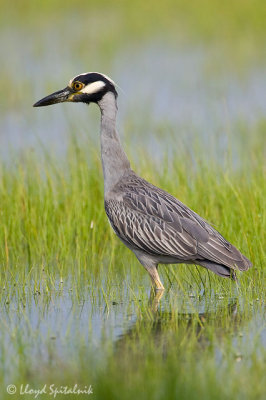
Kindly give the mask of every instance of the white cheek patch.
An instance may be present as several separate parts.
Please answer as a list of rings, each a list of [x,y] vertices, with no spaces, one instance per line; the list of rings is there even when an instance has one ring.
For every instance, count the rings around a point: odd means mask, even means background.
[[[78,78],[76,77],[81,76],[91,74],[98,74],[102,76],[112,83],[115,87],[116,86],[115,82],[106,75],[101,73],[95,72],[85,72],[87,73],[83,73],[76,76],[72,78],[69,82],[68,86],[71,87],[71,85],[75,78]]]
[[[95,93],[99,91],[107,85],[102,81],[97,81],[87,85],[81,90],[78,92],[81,93],[91,94]]]

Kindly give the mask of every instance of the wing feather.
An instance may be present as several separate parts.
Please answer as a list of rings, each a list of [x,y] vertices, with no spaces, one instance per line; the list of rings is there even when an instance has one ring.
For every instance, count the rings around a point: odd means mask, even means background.
[[[246,258],[219,233],[203,219],[177,199],[168,193],[154,186],[132,173],[118,183],[113,193],[105,201],[105,208],[111,224],[117,235],[131,247],[142,250],[150,254],[168,256],[173,257],[180,261],[192,261],[205,259],[209,261],[225,265],[232,268],[243,270],[248,269],[251,265],[250,261]]]
[[[151,254],[156,254],[179,257],[181,259],[188,260],[197,254],[196,241],[192,238],[184,231],[182,233],[177,231],[168,223],[159,218],[152,215],[146,214],[140,211],[132,210],[125,202],[119,201],[111,200],[105,202],[105,209],[113,228],[119,237],[135,248],[143,250]]]

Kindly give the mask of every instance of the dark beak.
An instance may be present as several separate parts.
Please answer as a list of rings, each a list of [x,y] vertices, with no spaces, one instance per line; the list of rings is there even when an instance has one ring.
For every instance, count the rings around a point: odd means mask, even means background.
[[[69,98],[71,94],[73,94],[74,90],[73,92],[69,87],[67,87],[65,88],[45,97],[34,104],[33,107],[37,107],[46,106],[62,102],[68,101]]]

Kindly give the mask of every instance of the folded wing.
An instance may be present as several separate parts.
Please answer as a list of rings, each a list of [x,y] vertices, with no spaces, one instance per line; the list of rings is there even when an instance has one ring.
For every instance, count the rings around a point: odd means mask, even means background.
[[[190,261],[195,263],[205,261],[220,264],[234,269],[245,270],[251,266],[250,261],[245,257],[219,233],[204,220],[178,200],[166,192],[154,186],[133,174],[133,176],[126,179],[126,185],[121,180],[113,195],[105,203],[106,211],[112,226],[118,236],[132,247],[150,254],[173,257],[182,262]]]

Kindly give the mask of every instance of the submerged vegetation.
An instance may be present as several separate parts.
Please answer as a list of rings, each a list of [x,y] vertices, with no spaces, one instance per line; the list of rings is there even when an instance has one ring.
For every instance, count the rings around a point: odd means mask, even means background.
[[[8,49],[1,65],[0,83],[4,94],[1,98],[0,175],[0,397],[10,399],[5,386],[15,383],[18,393],[21,385],[40,390],[46,385],[46,393],[37,398],[49,398],[49,385],[72,388],[77,384],[81,390],[92,385],[93,399],[264,399],[266,343],[265,324],[265,205],[266,193],[265,170],[265,117],[259,108],[266,96],[262,93],[265,37],[264,1],[217,1],[113,2],[23,1],[15,6],[1,0],[1,43]],[[181,265],[159,267],[166,289],[162,296],[151,291],[149,277],[135,257],[114,235],[105,215],[103,204],[103,186],[98,137],[99,113],[70,104],[40,111],[30,107],[35,100],[59,88],[68,77],[87,70],[98,70],[124,82],[127,97],[120,93],[119,130],[133,169],[148,181],[167,190],[211,223],[253,263],[253,268],[239,275],[239,285],[216,276],[200,267]],[[89,398],[87,394],[66,396],[58,394],[56,399]],[[199,95],[200,107],[195,106],[193,95],[184,97],[188,90]],[[250,76],[255,68],[254,75],[242,91],[237,88]],[[235,112],[234,105],[243,100],[244,106]],[[159,53],[169,58],[170,69]],[[32,399],[34,395],[27,393],[22,398]]]
[[[169,171],[167,159],[160,169],[147,157],[135,167],[145,177],[174,194],[218,227],[221,232],[252,260],[254,267],[239,277],[240,284],[238,290],[232,282],[221,279],[199,267],[185,265],[160,267],[167,290],[162,299],[148,298],[150,284],[148,276],[135,258],[112,233],[103,210],[102,176],[99,155],[86,143],[79,145],[74,138],[70,139],[66,161],[60,161],[46,156],[41,164],[36,155],[30,153],[9,168],[2,164],[0,177],[1,227],[1,326],[6,328],[1,331],[2,358],[0,366],[3,382],[29,383],[40,388],[43,382],[74,386],[77,381],[82,385],[92,384],[95,398],[120,398],[121,393],[128,398],[141,397],[161,398],[162,394],[168,398],[195,398],[199,396],[212,398],[262,398],[263,389],[264,361],[262,347],[264,292],[263,267],[265,245],[263,208],[265,200],[265,184],[261,167],[262,153],[258,145],[262,129],[252,134],[247,160],[235,171],[232,166],[214,166],[214,161],[204,162],[200,148],[191,157],[180,147]],[[58,315],[54,321],[54,307],[58,308]],[[128,378],[123,385],[122,381],[125,373]],[[141,383],[145,375],[145,386]]]

